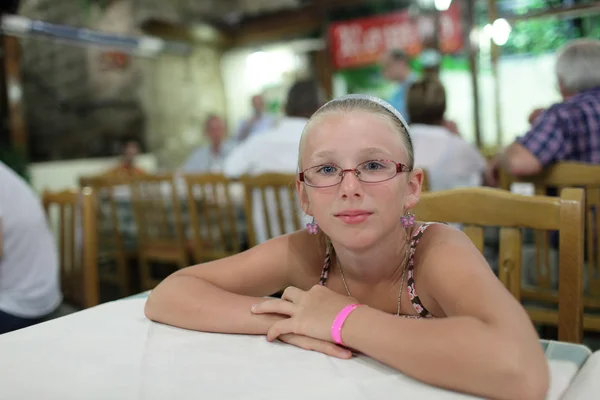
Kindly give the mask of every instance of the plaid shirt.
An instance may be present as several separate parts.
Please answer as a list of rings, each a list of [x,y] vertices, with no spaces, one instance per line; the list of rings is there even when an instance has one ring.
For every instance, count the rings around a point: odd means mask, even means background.
[[[542,114],[534,123],[530,131],[521,137],[517,138],[517,142],[521,144],[533,154],[540,162],[544,166],[561,161],[576,161],[594,164],[600,164],[600,86],[579,93],[569,98],[564,102],[553,105]]]

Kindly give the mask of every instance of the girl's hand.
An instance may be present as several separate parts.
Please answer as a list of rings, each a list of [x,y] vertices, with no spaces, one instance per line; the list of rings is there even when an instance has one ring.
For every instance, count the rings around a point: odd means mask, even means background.
[[[330,356],[342,359],[348,359],[352,357],[351,351],[344,348],[333,343],[305,336],[304,336],[291,333],[280,335],[278,339],[283,342],[308,350],[319,352]]]
[[[275,314],[286,315],[291,317],[274,323],[267,333],[267,340],[272,341],[283,335],[292,333],[297,335],[306,336],[328,342],[332,342],[331,327],[336,316],[345,306],[356,302],[356,300],[339,294],[323,286],[315,285],[308,291],[304,291],[298,288],[290,286],[284,291],[281,299],[269,300],[252,306],[252,312],[256,314]]]

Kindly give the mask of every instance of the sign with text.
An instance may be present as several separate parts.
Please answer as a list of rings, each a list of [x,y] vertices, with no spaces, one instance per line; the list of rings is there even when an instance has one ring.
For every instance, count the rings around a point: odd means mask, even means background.
[[[363,66],[376,63],[384,52],[394,49],[400,49],[412,56],[418,55],[423,49],[425,44],[432,41],[435,34],[434,17],[430,15],[421,15],[414,17],[406,10],[385,15],[340,22],[329,25],[329,32],[330,50],[332,54],[334,67],[338,69]],[[454,2],[448,10],[440,13],[439,40],[439,48],[442,53],[454,53],[462,48],[463,43],[459,5]]]

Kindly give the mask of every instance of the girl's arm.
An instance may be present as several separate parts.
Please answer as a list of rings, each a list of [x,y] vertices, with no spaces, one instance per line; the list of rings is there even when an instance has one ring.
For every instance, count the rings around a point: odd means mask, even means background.
[[[415,278],[417,292],[425,306],[441,309],[447,318],[414,320],[401,318],[367,307],[360,307],[350,314],[343,327],[342,338],[345,344],[425,383],[491,398],[504,399],[544,399],[548,389],[549,375],[547,363],[536,333],[526,312],[494,275],[484,259],[465,235],[448,226],[430,227],[440,234],[423,236],[417,252],[419,260]]]
[[[287,317],[276,315],[255,315],[250,312],[251,305],[267,300],[264,296],[268,296],[281,290],[292,282],[307,281],[308,288],[313,282],[308,282],[305,269],[306,248],[315,248],[317,244],[311,242],[317,240],[303,231],[276,238],[237,255],[219,260],[193,266],[176,272],[164,280],[151,292],[145,307],[145,314],[149,319],[166,324],[193,330],[228,333],[265,334],[272,324]]]

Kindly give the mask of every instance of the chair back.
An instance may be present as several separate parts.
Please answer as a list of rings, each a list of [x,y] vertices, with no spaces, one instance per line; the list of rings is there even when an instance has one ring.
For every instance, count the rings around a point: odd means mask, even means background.
[[[600,308],[600,165],[572,162],[561,162],[545,168],[543,172],[537,176],[518,178],[501,171],[501,187],[509,191],[513,182],[526,182],[534,185],[535,193],[539,195],[545,195],[548,189],[555,189],[560,190],[566,187],[582,187],[585,191],[585,205],[586,255],[587,260],[585,273],[588,283],[588,290],[585,302],[587,307]],[[548,244],[547,236],[536,232],[536,262],[538,269],[538,282],[549,285],[549,274],[544,274],[549,265]]]
[[[483,227],[500,227],[499,278],[505,286],[517,299],[521,300],[521,286],[522,228],[542,230],[556,230],[560,232],[559,263],[558,312],[545,308],[525,307],[534,322],[558,324],[559,340],[581,343],[583,335],[583,206],[585,202],[583,189],[565,188],[559,197],[535,196],[523,196],[498,189],[484,188],[462,188],[458,189],[426,193],[422,195],[419,203],[414,211],[421,220],[464,224],[464,231],[478,249],[483,252],[484,240]]]
[[[175,264],[178,268],[186,268],[189,264],[187,241],[184,231],[182,215],[182,192],[176,184],[173,175],[155,175],[135,178],[131,179],[132,202],[138,235],[138,246],[140,262],[141,285],[144,290],[150,290],[161,281],[153,277],[151,269],[150,262]]]
[[[136,242],[137,234],[131,201],[131,177],[104,175],[106,176],[86,177],[80,178],[80,186],[85,187],[91,187],[95,196],[95,209],[98,245],[99,279],[103,282],[117,287],[121,298],[132,294],[131,277],[128,262],[129,258],[137,254]]]
[[[73,190],[68,190],[56,192],[44,191],[42,198],[43,205],[49,222],[56,232],[59,252],[61,290],[63,294],[64,302],[82,308],[92,307],[99,303],[99,291],[97,261],[97,242],[95,222],[94,201],[92,190],[88,188],[81,191]]]
[[[292,174],[285,174],[269,173],[256,176],[244,176],[240,179],[244,187],[248,237],[250,248],[264,240],[270,239],[281,234],[292,232],[301,228],[301,212],[294,185],[296,176]]]
[[[187,188],[187,195],[193,245],[192,250],[196,262],[201,262],[213,260],[229,256],[240,252],[243,239],[241,235],[242,229],[238,225],[240,218],[239,208],[235,201],[231,192],[232,186],[236,184],[223,175],[219,174],[184,175]]]

